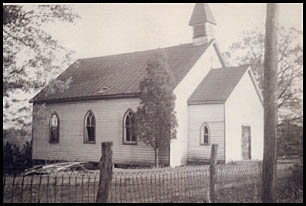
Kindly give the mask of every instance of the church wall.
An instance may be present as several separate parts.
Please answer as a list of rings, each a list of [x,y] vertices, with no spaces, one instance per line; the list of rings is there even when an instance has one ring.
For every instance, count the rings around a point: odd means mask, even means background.
[[[217,160],[224,160],[224,148],[225,128],[224,121],[225,123],[224,116],[224,104],[200,104],[198,105],[189,105],[189,114],[188,122],[189,120],[188,139],[188,161],[197,161],[208,160],[210,159],[211,145],[214,144],[218,144]],[[200,131],[201,126],[205,123],[208,127],[209,133],[209,138],[208,145],[200,145],[200,140],[201,136]]]
[[[38,120],[38,116],[33,116],[33,125],[35,125],[33,129],[33,159],[52,160],[85,161],[93,161],[98,162],[101,156],[101,142],[108,141],[113,141],[113,162],[125,164],[134,163],[154,163],[154,151],[151,146],[148,146],[138,140],[137,145],[123,145],[123,119],[125,112],[129,109],[136,111],[140,99],[132,98],[130,99],[100,100],[91,101],[73,102],[47,104],[46,115],[49,118],[54,111],[58,114],[60,122],[60,139],[59,144],[49,144],[49,119]],[[96,144],[86,144],[83,142],[84,134],[84,117],[89,109],[94,113],[96,120]],[[168,161],[168,152],[161,151],[162,160],[167,163]],[[39,109],[39,105],[35,104],[33,109],[35,111]]]
[[[171,141],[170,150],[170,165],[173,167],[186,164],[187,160],[188,152],[188,128],[189,124],[188,119],[188,106],[187,102],[189,98],[201,82],[212,68],[222,68],[221,62],[216,52],[215,47],[213,47],[213,42],[198,61],[181,82],[175,89],[174,92],[176,96],[176,104],[175,109],[177,117],[178,126],[177,131],[177,138]]]
[[[242,147],[241,143],[242,137],[242,126],[249,126],[251,134],[251,159],[256,160],[262,160],[263,156],[263,106],[252,82],[250,74],[247,71],[243,76],[238,84],[230,96],[227,100],[225,106],[226,128],[226,162],[234,161],[238,160],[242,160]]]

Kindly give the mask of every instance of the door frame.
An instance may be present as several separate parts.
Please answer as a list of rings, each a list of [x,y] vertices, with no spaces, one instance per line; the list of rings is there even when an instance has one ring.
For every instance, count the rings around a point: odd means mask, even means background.
[[[252,148],[251,143],[251,137],[252,139],[251,130],[251,126],[247,125],[243,125],[242,127],[241,138],[241,154],[242,160],[252,160],[252,156],[251,149]],[[248,141],[248,159],[244,159],[243,154],[243,143],[244,131],[246,128],[249,132]]]

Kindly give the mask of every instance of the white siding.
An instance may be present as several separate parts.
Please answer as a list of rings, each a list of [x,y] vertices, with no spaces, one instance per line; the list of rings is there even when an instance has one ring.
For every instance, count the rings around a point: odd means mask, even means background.
[[[125,113],[129,108],[135,112],[139,103],[139,99],[119,99],[115,100],[107,100],[87,101],[68,103],[47,104],[48,113],[55,111],[58,113],[60,121],[60,144],[49,144],[48,139],[48,120],[37,122],[34,116],[33,143],[33,159],[58,160],[66,160],[99,161],[101,154],[101,141],[113,141],[113,161],[116,163],[154,163],[154,152],[152,148],[139,141],[138,140],[138,145],[123,145],[122,140],[122,127],[123,117]],[[96,119],[96,144],[83,144],[83,138],[84,130],[83,125],[84,117],[88,110],[92,110]],[[34,110],[37,110],[37,105],[34,105]]]
[[[257,159],[261,160],[263,157],[263,107],[257,94],[249,74],[246,72],[228,99],[225,105],[226,130],[226,162],[238,160],[241,160],[242,158],[241,150],[242,126],[251,126],[251,153],[252,159]]]
[[[212,144],[218,144],[217,160],[224,160],[224,104],[206,104],[204,105],[189,105],[189,128],[188,133],[189,131],[188,144],[188,160],[206,160],[210,159],[210,152]],[[208,124],[210,134],[209,145],[200,145],[200,127],[204,122]]]
[[[170,150],[170,166],[174,167],[185,164],[187,160],[188,123],[188,106],[187,101],[188,99],[208,73],[212,68],[218,68],[222,67],[220,60],[212,43],[209,48],[204,53],[198,61],[174,90],[174,94],[176,95],[176,103],[175,108],[177,119],[178,124],[177,131],[177,138],[171,141]]]

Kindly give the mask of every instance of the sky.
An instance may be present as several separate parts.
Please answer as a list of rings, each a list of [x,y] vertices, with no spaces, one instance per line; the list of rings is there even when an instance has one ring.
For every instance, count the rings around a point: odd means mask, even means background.
[[[60,41],[62,45],[76,52],[76,58],[82,58],[137,51],[170,46],[192,42],[192,28],[188,25],[194,5],[194,3],[148,3],[134,4],[74,4],[73,8],[82,18],[73,24],[55,24],[49,25],[45,28],[56,37]],[[258,29],[264,31],[265,21],[265,4],[227,3],[210,3],[209,5],[217,23],[216,32],[216,38],[219,43],[222,50],[226,50],[233,42],[238,41],[243,31],[247,30]],[[303,20],[303,4],[285,3],[287,4],[280,4],[280,26],[293,27],[302,30]]]

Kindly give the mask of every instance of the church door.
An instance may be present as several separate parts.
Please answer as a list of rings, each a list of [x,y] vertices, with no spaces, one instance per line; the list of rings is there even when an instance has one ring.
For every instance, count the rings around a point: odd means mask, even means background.
[[[250,160],[251,158],[251,127],[249,126],[242,126],[242,139],[241,143],[242,155],[242,160]]]

